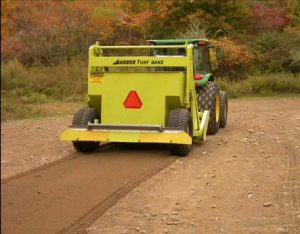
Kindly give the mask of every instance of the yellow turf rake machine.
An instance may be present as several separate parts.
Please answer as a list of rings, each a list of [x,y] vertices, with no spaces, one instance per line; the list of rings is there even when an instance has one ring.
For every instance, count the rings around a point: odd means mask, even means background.
[[[193,142],[205,141],[207,134],[216,134],[219,128],[226,125],[228,105],[227,95],[224,91],[220,91],[214,80],[211,68],[210,50],[213,48],[207,40],[197,39],[183,40],[148,40],[146,46],[100,46],[98,42],[89,48],[88,86],[87,107],[82,108],[74,114],[72,125],[61,134],[61,140],[72,141],[76,151],[88,153],[96,150],[101,142],[161,143],[169,144],[171,153],[180,156],[188,155]],[[129,51],[134,55],[128,57]]]

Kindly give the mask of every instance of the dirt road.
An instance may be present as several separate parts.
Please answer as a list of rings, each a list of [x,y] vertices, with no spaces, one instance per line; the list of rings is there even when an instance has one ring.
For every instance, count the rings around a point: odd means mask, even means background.
[[[70,119],[29,120],[3,123],[1,135],[2,157],[1,161],[2,177],[1,212],[1,233],[53,233],[59,231],[70,233],[84,232],[95,233],[300,233],[300,98],[272,99],[235,100],[230,102],[230,115],[227,128],[220,130],[217,135],[208,137],[208,141],[203,145],[196,145],[188,157],[176,159],[169,157],[165,148],[160,146],[141,146],[137,147],[118,145],[108,145],[95,154],[85,157],[74,152],[69,144],[57,141],[58,132],[68,125]],[[40,166],[55,160],[55,162],[41,168]]]

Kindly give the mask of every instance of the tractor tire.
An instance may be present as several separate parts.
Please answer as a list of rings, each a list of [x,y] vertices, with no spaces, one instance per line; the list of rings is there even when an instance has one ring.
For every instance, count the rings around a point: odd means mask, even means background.
[[[192,137],[192,133],[193,129],[192,128],[192,124],[191,115],[189,111],[185,109],[175,109],[170,112],[170,113],[168,117],[168,122],[167,126],[170,127],[176,127],[182,129]],[[191,148],[192,145],[182,144],[171,144],[170,147],[170,153],[173,155],[181,156],[185,156],[190,152]]]
[[[200,111],[208,110],[210,111],[210,115],[208,127],[207,134],[213,135],[217,133],[220,126],[220,94],[218,86],[213,82],[209,81],[206,85],[205,87],[197,89],[198,109]]]
[[[72,126],[86,126],[90,120],[91,123],[92,121],[98,117],[98,116],[94,108],[90,107],[86,107],[81,109],[75,113],[72,122]],[[75,149],[79,152],[88,153],[90,153],[96,150],[99,146],[100,142],[98,141],[73,141],[73,145]]]
[[[224,91],[220,91],[220,128],[224,128],[225,127],[227,122],[228,108],[228,100],[227,93]]]

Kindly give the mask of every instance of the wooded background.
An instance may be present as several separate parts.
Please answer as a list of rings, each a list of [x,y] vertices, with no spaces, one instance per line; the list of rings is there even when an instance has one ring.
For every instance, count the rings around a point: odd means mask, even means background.
[[[254,64],[256,68],[266,71],[299,71],[300,41],[300,1],[296,0],[162,0],[122,0],[78,1],[74,0],[62,1],[29,1],[3,0],[1,14],[1,56],[4,61],[16,58],[23,64],[27,66],[40,65],[57,65],[78,56],[83,58],[87,56],[88,47],[98,39],[102,45],[143,44],[146,39],[154,39],[192,37],[192,38],[205,37],[218,40],[218,44],[224,47],[227,52],[227,62],[234,66],[238,63],[243,63],[248,66]]]
[[[73,0],[58,1],[44,0],[22,0],[1,0],[1,69],[2,95],[8,99],[12,96],[18,97],[21,102],[31,102],[40,101],[52,97],[59,98],[80,95],[86,93],[87,59],[88,48],[98,40],[101,45],[122,45],[131,44],[136,45],[145,44],[145,39],[200,38],[212,39],[213,43],[223,48],[225,57],[221,60],[217,75],[230,81],[246,80],[249,75],[258,77],[264,74],[286,73],[278,78],[282,85],[286,83],[280,79],[297,76],[298,80],[292,80],[289,88],[281,90],[300,92],[299,82],[300,62],[300,0],[114,0],[85,1]],[[264,82],[270,82],[271,78],[266,78]],[[281,88],[276,86],[275,91]]]

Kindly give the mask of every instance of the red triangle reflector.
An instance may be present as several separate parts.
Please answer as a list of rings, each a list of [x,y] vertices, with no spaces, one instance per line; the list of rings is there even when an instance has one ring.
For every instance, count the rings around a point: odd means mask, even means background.
[[[130,91],[123,104],[125,108],[128,108],[137,109],[141,108],[143,104],[136,91]]]

